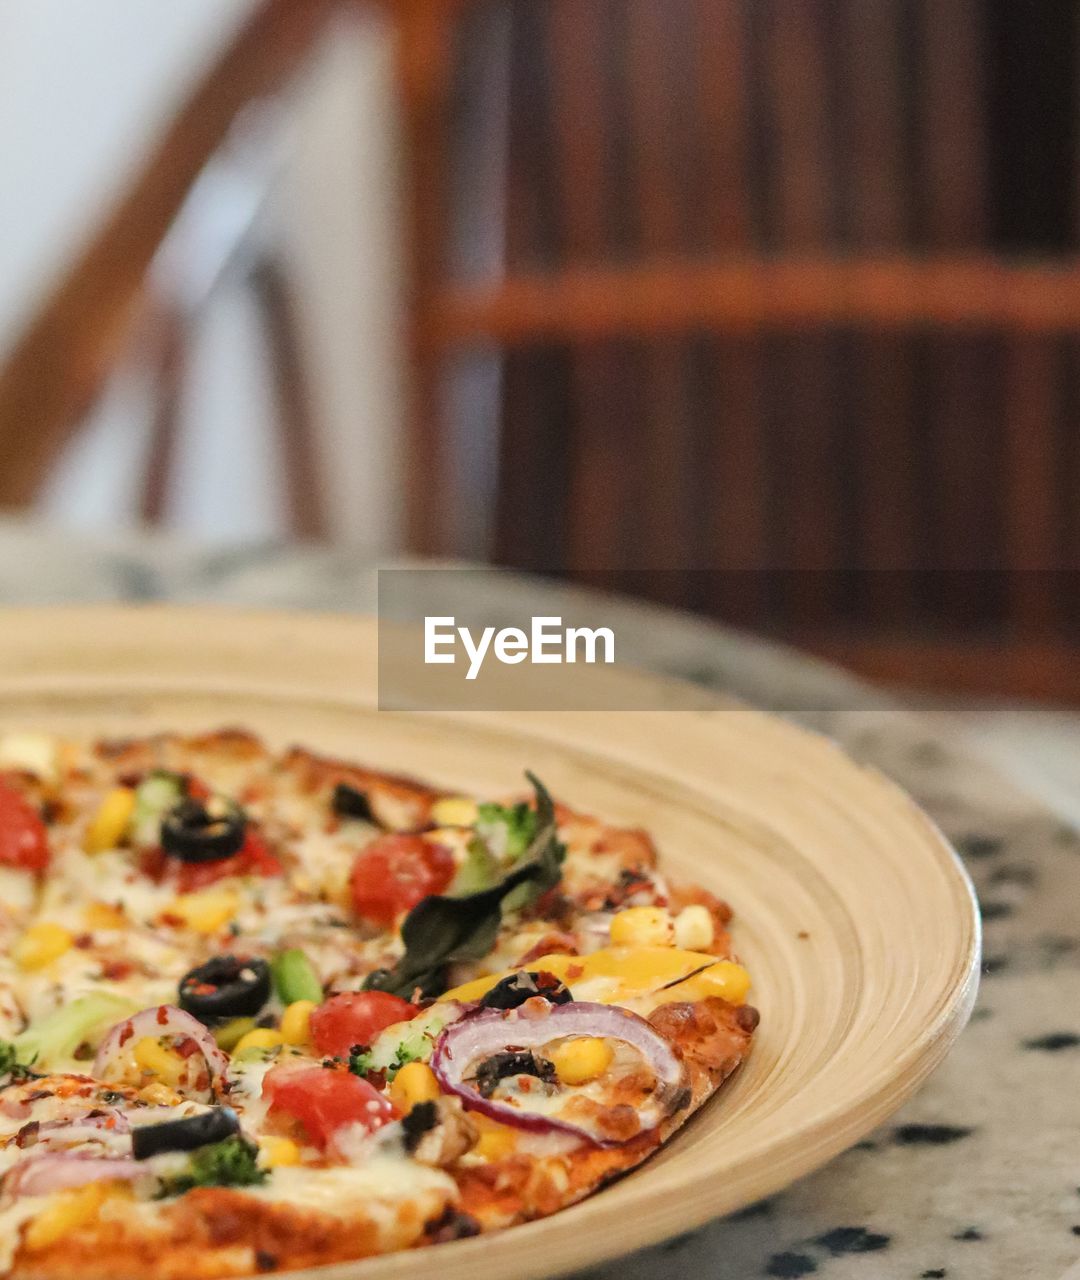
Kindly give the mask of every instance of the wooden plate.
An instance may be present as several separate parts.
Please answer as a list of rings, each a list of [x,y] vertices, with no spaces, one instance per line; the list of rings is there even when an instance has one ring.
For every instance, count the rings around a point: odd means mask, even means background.
[[[652,830],[667,868],[698,880],[734,904],[736,944],[754,979],[752,999],[763,1019],[748,1063],[666,1148],[635,1173],[565,1213],[491,1237],[440,1246],[434,1265],[445,1280],[510,1279],[557,1274],[659,1241],[770,1194],[845,1149],[897,1108],[940,1061],[968,1018],[978,982],[979,924],[971,885],[944,838],[906,795],[881,776],[855,765],[829,742],[752,710],[397,714],[375,711],[376,631],[371,620],[215,611],[111,608],[8,611],[0,627],[0,727],[35,726],[92,734],[243,723],[279,745],[294,740],[483,794],[515,789],[530,766],[568,803]],[[368,1280],[415,1275],[421,1260],[411,1253],[308,1273]]]

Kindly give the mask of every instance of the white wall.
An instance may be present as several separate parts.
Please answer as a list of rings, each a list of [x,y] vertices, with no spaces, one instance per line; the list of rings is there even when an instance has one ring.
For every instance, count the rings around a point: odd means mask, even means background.
[[[373,17],[342,29],[298,82],[282,113],[284,159],[261,219],[264,236],[278,246],[295,283],[323,452],[323,475],[336,539],[383,551],[399,545],[402,367],[397,128],[393,111],[392,50],[387,32]],[[249,0],[0,0],[0,333],[1,353],[102,215],[195,77],[252,7]],[[263,346],[249,305],[227,289],[211,304],[192,354],[192,377],[185,396],[183,446],[168,524],[197,537],[232,540],[283,533],[275,436]],[[134,517],[149,405],[135,357],[64,461],[40,507],[53,523],[86,530],[128,524]],[[206,200],[162,277],[201,252],[244,211],[243,173],[234,183],[227,172]]]
[[[136,161],[212,53],[252,8],[251,0],[0,0],[0,291],[0,351],[8,346],[27,312],[60,271],[121,187]]]

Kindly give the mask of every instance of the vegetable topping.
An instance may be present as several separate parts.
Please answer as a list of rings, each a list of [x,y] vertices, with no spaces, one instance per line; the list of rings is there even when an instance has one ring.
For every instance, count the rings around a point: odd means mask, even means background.
[[[518,1010],[476,1012],[448,1025],[436,1043],[430,1066],[443,1089],[457,1095],[465,1106],[510,1126],[542,1133],[561,1132],[603,1146],[616,1146],[655,1126],[688,1100],[685,1068],[669,1044],[643,1018],[617,1007],[577,1001],[569,1004],[540,1006],[531,1017]],[[635,1076],[643,1065],[654,1078],[631,1111],[627,1103],[611,1108],[566,1088],[567,1101],[560,1114],[529,1109],[530,1092],[504,1099],[493,1097],[503,1081],[526,1074],[541,1079],[545,1093],[560,1091],[555,1063],[535,1053],[570,1037],[605,1038],[625,1044],[635,1051]]]
[[[270,997],[271,980],[270,967],[266,960],[228,955],[217,956],[192,970],[179,983],[179,1003],[181,1008],[205,1023],[218,1019],[257,1015]]]
[[[50,861],[45,825],[40,815],[29,802],[15,789],[0,781],[0,865],[35,872],[42,872]]]
[[[137,1160],[143,1160],[166,1151],[183,1151],[192,1150],[221,1141],[239,1132],[239,1119],[230,1107],[216,1107],[202,1113],[156,1124],[136,1127],[132,1132],[132,1155]]]
[[[213,1096],[225,1096],[229,1090],[227,1073],[229,1061],[205,1026],[189,1013],[167,1004],[142,1011],[116,1024],[109,1032],[98,1051],[93,1066],[93,1075],[100,1079],[110,1079],[123,1069],[127,1048],[136,1046],[142,1038],[192,1041],[205,1064],[205,1073],[188,1074],[187,1087],[194,1091],[208,1092]]]
[[[302,1000],[320,1003],[323,998],[323,989],[314,968],[305,953],[300,948],[292,948],[276,955],[271,962],[271,970],[277,994],[286,1006]]]
[[[432,894],[442,893],[450,883],[455,871],[453,856],[444,846],[414,834],[385,834],[369,844],[357,858],[352,870],[350,881],[353,905],[358,915],[375,925],[392,928],[398,917]]]
[[[366,793],[345,783],[340,783],[335,786],[331,802],[332,811],[340,816],[358,819],[372,823],[376,822]]]
[[[161,821],[161,844],[165,852],[186,862],[197,863],[218,861],[238,854],[244,844],[247,820],[239,806],[223,797],[213,796],[204,802],[188,797],[166,813]]]
[[[534,775],[527,774],[536,794],[535,833],[528,848],[512,869],[493,887],[463,897],[431,896],[417,902],[402,925],[401,934],[407,950],[393,970],[375,972],[368,977],[366,986],[410,997],[418,987],[425,995],[436,995],[445,989],[445,966],[451,962],[482,958],[490,952],[498,935],[504,905],[514,896],[512,907],[524,906],[558,884],[565,851],[557,837],[554,807],[550,795]]]
[[[518,971],[504,977],[484,995],[480,1002],[481,1007],[506,1010],[516,1008],[529,999],[539,995],[552,1004],[570,1003],[574,999],[568,988],[552,973],[543,971]]]
[[[18,1163],[3,1178],[3,1192],[12,1197],[40,1196],[105,1180],[130,1180],[140,1175],[144,1169],[131,1157],[99,1158],[77,1153],[71,1154],[59,1152],[33,1156]]]
[[[185,1172],[162,1179],[162,1196],[178,1195],[199,1186],[250,1186],[265,1182],[269,1173],[257,1165],[258,1147],[240,1134],[234,1134],[210,1145],[206,1145],[195,1151]]]
[[[555,1066],[550,1060],[538,1057],[531,1051],[501,1051],[481,1062],[475,1072],[477,1091],[485,1098],[490,1098],[500,1081],[510,1076],[531,1075],[546,1083],[555,1084],[557,1080]]]
[[[319,1053],[344,1058],[348,1057],[354,1046],[368,1046],[383,1029],[393,1024],[410,1020],[420,1011],[415,1006],[397,996],[381,991],[366,991],[357,993],[344,993],[333,996],[310,1013],[310,1034]]]
[[[393,1120],[397,1113],[392,1103],[368,1082],[348,1072],[316,1066],[304,1068],[278,1066],[268,1073],[263,1083],[262,1096],[270,1101],[270,1114],[291,1118],[301,1125],[309,1141],[323,1150],[328,1147],[337,1131],[355,1123],[371,1133]]]

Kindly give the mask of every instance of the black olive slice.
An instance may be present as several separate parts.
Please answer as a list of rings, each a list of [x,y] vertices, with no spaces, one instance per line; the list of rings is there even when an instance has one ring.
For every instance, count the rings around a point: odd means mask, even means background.
[[[269,999],[271,988],[271,971],[267,960],[226,955],[213,958],[187,973],[179,984],[179,1006],[207,1024],[225,1018],[256,1016]]]
[[[415,1151],[422,1137],[438,1123],[438,1112],[434,1101],[416,1102],[401,1121],[405,1148],[410,1154]]]
[[[572,1002],[573,998],[567,987],[553,974],[543,971],[521,971],[507,976],[490,989],[480,1001],[482,1007],[497,1009],[515,1009],[534,996],[540,996],[553,1004],[562,1004]]]
[[[132,1127],[132,1154],[136,1160],[143,1160],[167,1151],[188,1151],[223,1140],[241,1131],[237,1114],[230,1107],[218,1107],[203,1113],[152,1125]]]
[[[366,793],[345,783],[338,783],[334,789],[331,804],[334,813],[340,816],[360,819],[370,822],[376,822]]]
[[[497,1053],[480,1063],[475,1073],[477,1091],[485,1098],[490,1098],[501,1081],[511,1076],[531,1075],[548,1084],[557,1084],[557,1075],[554,1065],[550,1060],[537,1056],[531,1051],[512,1050]]]
[[[220,797],[212,797],[204,802],[187,798],[166,813],[161,822],[161,844],[165,852],[186,862],[197,863],[222,860],[238,853],[244,844],[247,820],[241,808],[233,802]]]

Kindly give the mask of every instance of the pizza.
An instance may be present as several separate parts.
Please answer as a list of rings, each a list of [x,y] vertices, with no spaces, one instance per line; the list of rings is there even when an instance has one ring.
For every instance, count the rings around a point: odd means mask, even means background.
[[[298,747],[277,752],[243,729],[84,743],[29,733],[0,738],[0,1276],[215,1278],[277,1272],[439,1243],[506,1228],[562,1209],[640,1163],[676,1131],[746,1056],[759,1016],[746,1002],[750,978],[731,950],[729,906],[702,888],[667,879],[649,836],[558,804],[530,773],[517,796],[479,800]]]

